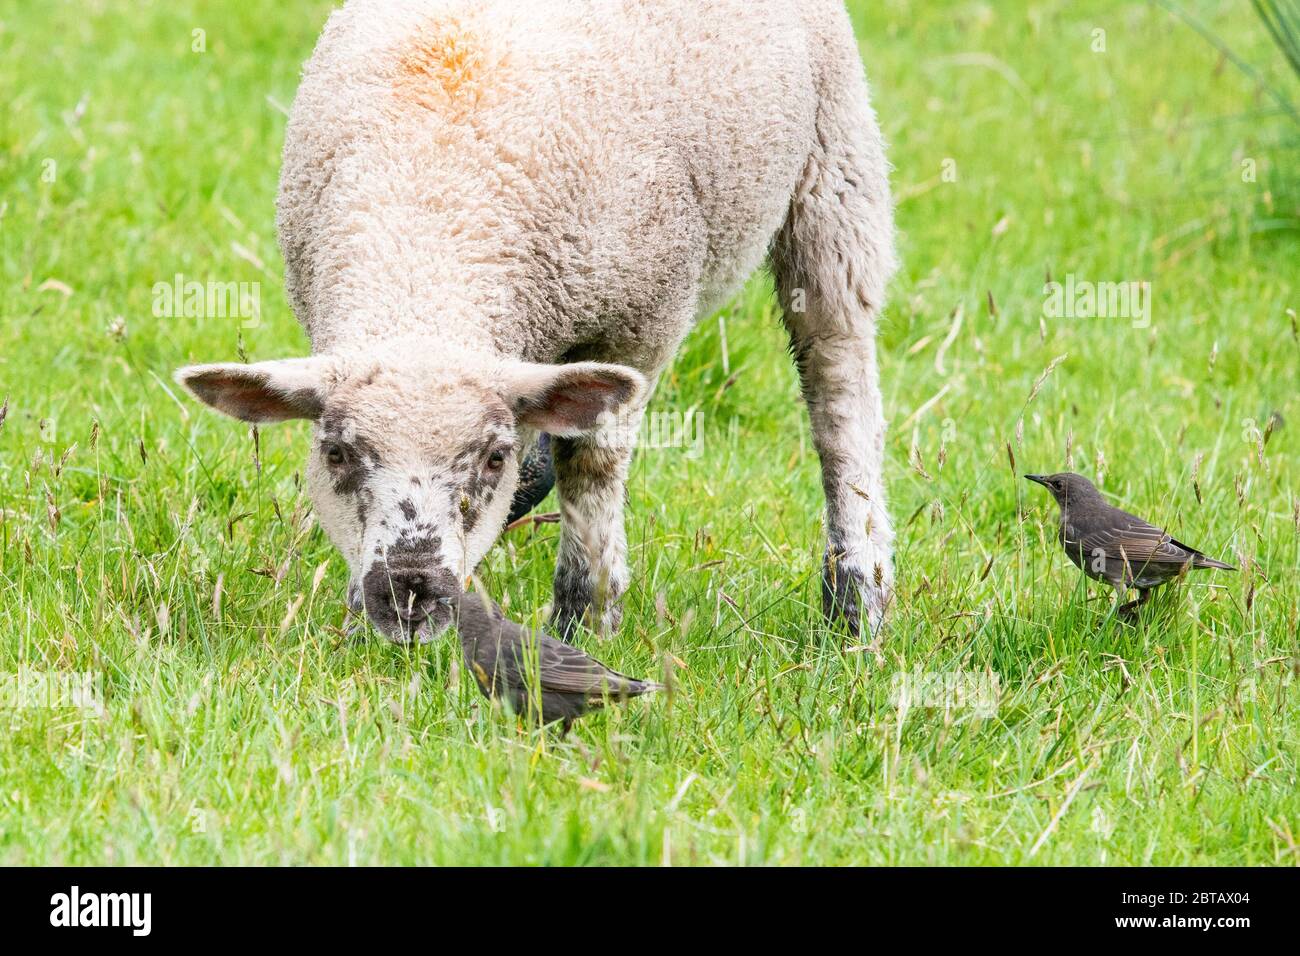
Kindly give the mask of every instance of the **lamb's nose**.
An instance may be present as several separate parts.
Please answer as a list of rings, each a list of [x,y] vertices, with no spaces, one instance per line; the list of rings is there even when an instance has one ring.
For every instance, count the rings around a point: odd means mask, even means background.
[[[427,610],[428,599],[432,596],[429,576],[420,570],[400,570],[389,573],[390,587],[394,608],[401,617],[421,619]]]
[[[371,609],[388,608],[406,621],[419,621],[425,617],[436,597],[433,573],[419,568],[404,568],[382,567],[373,570],[367,582],[367,604]]]
[[[389,562],[376,562],[366,573],[362,585],[366,613],[381,632],[393,639],[401,635],[410,635],[427,624],[434,634],[438,632],[450,621],[450,609],[444,605],[443,599],[459,593],[457,577],[450,571],[427,561],[393,560],[391,555]]]

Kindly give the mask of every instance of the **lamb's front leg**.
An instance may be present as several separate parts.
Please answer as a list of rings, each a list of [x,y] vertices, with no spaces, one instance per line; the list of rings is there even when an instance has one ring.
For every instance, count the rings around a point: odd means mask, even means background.
[[[552,450],[561,515],[561,536],[554,581],[554,594],[551,623],[556,635],[571,641],[576,624],[583,623],[600,634],[616,631],[621,620],[620,600],[628,584],[623,508],[626,481],[633,443],[603,434],[553,441]]]

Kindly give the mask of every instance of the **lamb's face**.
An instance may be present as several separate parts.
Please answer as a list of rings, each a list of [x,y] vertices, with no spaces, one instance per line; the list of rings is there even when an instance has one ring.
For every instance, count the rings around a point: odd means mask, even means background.
[[[517,482],[519,450],[525,442],[513,413],[499,396],[475,382],[458,380],[439,385],[422,385],[417,396],[383,373],[374,380],[345,383],[332,391],[314,430],[307,472],[308,487],[320,524],[350,564],[348,603],[356,611],[364,610],[379,631],[393,641],[429,640],[448,626],[452,602],[502,530]]]
[[[379,631],[394,642],[429,641],[450,623],[452,602],[502,530],[517,483],[521,454],[536,431],[573,438],[598,428],[601,417],[643,397],[645,384],[638,372],[620,366],[586,362],[551,367],[503,359],[435,363],[391,356],[383,359],[328,356],[258,363],[191,366],[178,371],[177,379],[206,404],[246,422],[264,423],[302,417],[314,422],[307,469],[308,489],[320,524],[350,564],[349,607],[365,612]]]

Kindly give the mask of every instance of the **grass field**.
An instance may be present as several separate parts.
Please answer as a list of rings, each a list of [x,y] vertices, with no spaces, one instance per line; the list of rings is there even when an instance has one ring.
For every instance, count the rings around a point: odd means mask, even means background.
[[[451,639],[413,650],[343,637],[345,566],[312,523],[300,482],[307,426],[247,430],[176,394],[169,372],[184,362],[301,355],[307,345],[284,301],[272,213],[284,115],[328,4],[0,2],[0,398],[0,665],[8,695],[0,715],[0,863],[951,864],[1293,864],[1300,860],[1300,465],[1299,336],[1300,222],[1295,175],[1300,129],[1267,92],[1163,7],[1141,3],[852,3],[853,14],[894,165],[902,262],[881,334],[899,587],[887,628],[875,644],[856,644],[822,627],[816,578],[821,546],[819,473],[766,277],[693,333],[652,407],[701,416],[701,454],[646,448],[634,465],[629,514],[634,577],[623,630],[593,650],[619,669],[653,675],[675,658],[676,694],[585,720],[568,738],[527,730],[481,701]],[[1241,572],[1201,572],[1155,601],[1137,627],[1114,623],[1108,589],[1085,585],[1054,546],[1054,505],[1017,474],[1069,467],[1096,478],[1114,502],[1160,522]],[[515,617],[538,620],[548,600],[556,527],[516,531],[491,553],[482,576]],[[260,321],[154,317],[154,285],[193,279],[260,283]],[[1182,4],[1274,87],[1299,100],[1300,92],[1246,3]],[[1064,282],[1150,282],[1147,315],[1073,318],[1045,314],[1046,275]],[[36,707],[35,683],[85,672],[97,685],[93,707]]]

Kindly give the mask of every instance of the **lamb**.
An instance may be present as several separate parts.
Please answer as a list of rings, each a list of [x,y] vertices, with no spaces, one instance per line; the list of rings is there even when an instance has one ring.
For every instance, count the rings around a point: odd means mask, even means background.
[[[252,424],[305,418],[314,424],[306,481],[320,523],[350,564],[349,603],[392,641],[429,640],[449,624],[451,604],[504,527],[522,462],[541,434],[549,436],[561,519],[551,627],[567,638],[579,622],[600,630],[619,626],[619,598],[629,584],[623,523],[624,487],[638,423],[656,382],[698,316],[715,310],[766,258],[772,267],[821,465],[826,499],[822,608],[854,633],[879,624],[892,588],[891,530],[881,474],[885,425],[876,368],[875,325],[895,262],[887,163],[850,24],[840,0],[352,0],[331,16],[303,75],[287,127],[278,203],[278,226],[291,305],[311,340],[311,357],[182,367],[176,376],[201,402]]]

